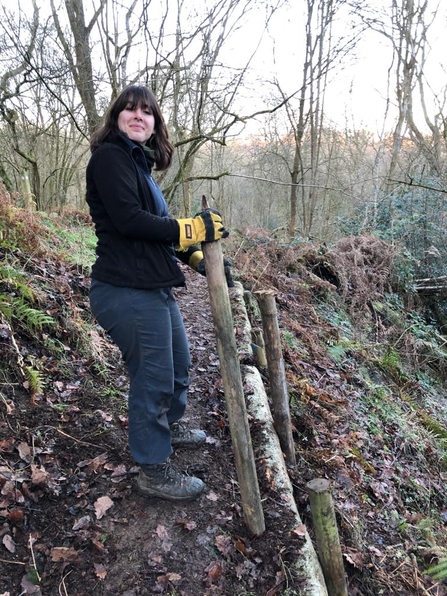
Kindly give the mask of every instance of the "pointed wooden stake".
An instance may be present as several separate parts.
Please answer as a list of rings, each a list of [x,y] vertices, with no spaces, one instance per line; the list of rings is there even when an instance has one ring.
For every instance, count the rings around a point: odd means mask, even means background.
[[[237,350],[231,306],[223,262],[223,256],[220,241],[202,243],[210,301],[216,335],[218,352],[223,383],[230,429],[243,510],[245,515],[247,526],[251,533],[255,535],[261,535],[265,530],[265,525],[247,415],[240,367]],[[204,196],[202,202],[202,209],[209,208]]]

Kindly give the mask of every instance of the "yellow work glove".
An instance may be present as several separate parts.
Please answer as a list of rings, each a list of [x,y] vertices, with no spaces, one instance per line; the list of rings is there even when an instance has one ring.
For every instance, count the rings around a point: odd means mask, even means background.
[[[194,270],[198,272],[203,275],[205,274],[204,271],[205,267],[204,266],[204,261],[203,252],[199,250],[194,251],[188,261],[188,265]]]
[[[219,213],[211,209],[207,209],[202,211],[192,218],[180,219],[177,220],[180,230],[179,243],[176,250],[185,251],[190,247],[201,242],[212,242],[226,237],[230,234],[223,226],[221,217]]]

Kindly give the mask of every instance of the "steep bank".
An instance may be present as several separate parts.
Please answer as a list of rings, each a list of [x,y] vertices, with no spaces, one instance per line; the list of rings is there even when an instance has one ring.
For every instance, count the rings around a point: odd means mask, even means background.
[[[302,546],[301,538],[286,531],[291,519],[266,482],[261,460],[259,472],[267,530],[259,539],[248,536],[243,523],[205,279],[187,270],[188,286],[177,293],[190,338],[193,364],[188,422],[206,428],[209,438],[206,449],[197,453],[177,452],[175,462],[202,476],[209,487],[200,501],[180,506],[142,499],[133,489],[134,469],[127,450],[126,423],[127,378],[115,350],[90,318],[87,299],[88,269],[68,261],[61,235],[77,250],[77,262],[90,254],[89,241],[75,235],[86,225],[78,219],[42,221],[24,214],[26,224],[15,237],[12,218],[2,241],[1,299],[2,379],[0,406],[0,470],[2,527],[0,593],[89,594],[253,595],[300,594],[303,579],[294,567]],[[351,595],[404,594],[446,594],[446,586],[424,572],[446,555],[446,406],[444,338],[428,323],[415,303],[410,309],[393,289],[393,251],[375,238],[348,239],[332,250],[317,246],[283,247],[267,235],[241,235],[234,233],[224,250],[234,259],[236,276],[247,290],[270,287],[276,291],[298,460],[296,471],[289,472],[296,506],[312,538],[312,524],[304,484],[321,475],[331,480]],[[268,395],[268,371],[258,370]],[[249,313],[252,326],[260,325],[256,311]],[[259,428],[251,424],[255,450]],[[236,323],[236,337],[243,332]],[[242,364],[256,367],[254,360]]]

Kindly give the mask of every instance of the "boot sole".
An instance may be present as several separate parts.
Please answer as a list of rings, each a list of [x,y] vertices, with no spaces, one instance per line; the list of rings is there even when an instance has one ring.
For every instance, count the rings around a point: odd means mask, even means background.
[[[137,484],[136,488],[139,493],[144,496],[150,498],[158,498],[174,502],[180,502],[191,501],[196,499],[205,491],[205,485],[200,492],[194,495],[182,496],[176,496],[158,491],[149,489],[143,489]]]

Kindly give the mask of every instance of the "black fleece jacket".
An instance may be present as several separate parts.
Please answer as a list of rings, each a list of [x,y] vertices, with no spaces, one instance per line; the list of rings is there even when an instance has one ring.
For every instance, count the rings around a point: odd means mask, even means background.
[[[136,163],[146,162],[145,153],[141,147],[133,146],[122,133],[111,133],[105,142],[93,152],[88,164],[86,174],[86,198],[94,224],[98,241],[96,249],[97,258],[92,268],[91,277],[113,285],[144,289],[153,289],[185,285],[185,278],[177,263],[176,257],[187,263],[190,256],[197,248],[182,252],[175,252],[173,247],[179,243],[179,225],[174,218],[157,216],[156,204],[144,175]]]

